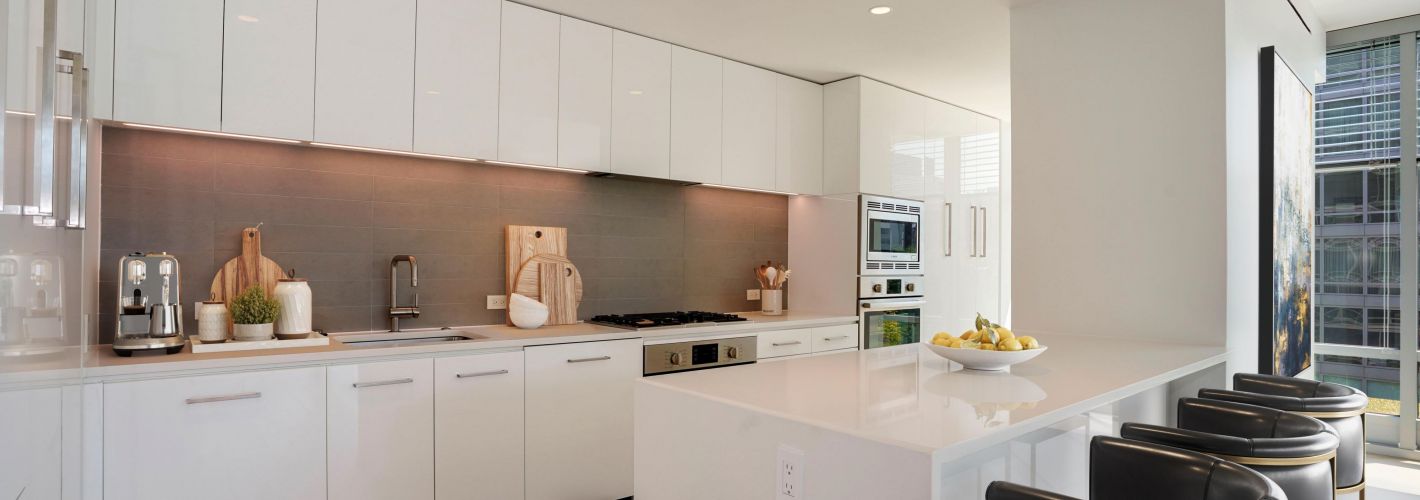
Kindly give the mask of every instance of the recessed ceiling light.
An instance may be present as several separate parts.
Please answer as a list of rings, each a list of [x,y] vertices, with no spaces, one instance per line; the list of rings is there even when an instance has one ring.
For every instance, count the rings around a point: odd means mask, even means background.
[[[869,9],[869,12],[874,15],[882,15],[890,13],[893,9],[889,6],[876,6]]]
[[[241,21],[251,23],[255,23],[259,22],[259,18],[253,16],[247,15],[237,15],[237,19]]]

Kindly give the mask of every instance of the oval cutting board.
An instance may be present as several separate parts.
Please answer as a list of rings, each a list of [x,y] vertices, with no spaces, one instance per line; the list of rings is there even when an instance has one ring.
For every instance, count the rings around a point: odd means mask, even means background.
[[[523,263],[516,276],[512,293],[516,293],[539,301],[541,295],[540,278],[540,264],[560,264],[566,268],[567,278],[572,279],[574,294],[572,298],[574,303],[580,303],[583,295],[582,279],[578,270],[567,258],[560,255],[545,253],[535,255]]]
[[[524,263],[516,278],[514,292],[541,302],[548,308],[548,325],[558,325],[573,324],[577,322],[577,309],[582,297],[582,283],[580,275],[575,266],[563,256],[552,254],[537,254]]]

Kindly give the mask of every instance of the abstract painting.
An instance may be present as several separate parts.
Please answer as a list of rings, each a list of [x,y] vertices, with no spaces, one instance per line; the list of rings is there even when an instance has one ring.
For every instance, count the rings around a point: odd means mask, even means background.
[[[1260,229],[1260,321],[1259,372],[1293,377],[1311,366],[1313,321],[1312,314],[1315,173],[1313,162],[1313,94],[1272,47],[1264,47],[1260,55],[1260,141],[1259,148],[1261,200]]]

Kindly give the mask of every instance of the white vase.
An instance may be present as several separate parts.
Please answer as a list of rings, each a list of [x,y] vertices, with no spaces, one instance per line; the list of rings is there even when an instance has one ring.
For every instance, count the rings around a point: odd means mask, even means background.
[[[226,341],[228,337],[229,314],[224,302],[218,301],[204,301],[199,306],[196,312],[198,327],[198,339],[205,343],[218,343]]]
[[[514,326],[525,329],[535,329],[541,327],[549,317],[549,311],[546,305],[519,294],[510,294],[509,317]]]
[[[263,324],[237,324],[233,325],[233,330],[234,336],[237,341],[252,341],[271,340],[273,333],[273,323],[265,323]]]
[[[761,290],[761,313],[765,315],[783,315],[783,290]]]
[[[312,292],[305,279],[297,278],[279,279],[272,293],[273,297],[280,305],[280,312],[275,324],[275,334],[280,335],[303,335],[312,331]]]

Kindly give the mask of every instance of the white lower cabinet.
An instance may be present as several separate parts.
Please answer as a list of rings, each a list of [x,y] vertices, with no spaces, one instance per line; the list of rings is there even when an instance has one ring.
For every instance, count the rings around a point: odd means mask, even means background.
[[[440,358],[434,360],[435,462],[435,499],[440,500],[485,499],[518,499],[524,497],[524,363],[522,351]]]
[[[221,499],[299,499],[326,498],[326,470],[325,369],[314,367],[113,383],[105,384],[103,400],[103,496],[106,500]],[[329,498],[356,498],[333,493]]]
[[[429,499],[434,497],[434,420],[432,358],[332,366],[327,368],[326,402],[329,447],[327,475],[329,498],[347,500]]]
[[[47,498],[60,498],[63,470],[61,448],[61,418],[62,414],[61,387],[0,392],[0,451],[0,492],[0,498],[10,499]]]
[[[525,351],[527,375],[525,387],[526,429],[526,498],[530,500],[613,499],[631,496],[633,492],[633,432],[633,383],[641,374],[642,339],[624,340],[527,347]]]
[[[757,357],[762,359],[811,353],[813,329],[809,328],[800,329],[760,332],[757,336]]]
[[[846,349],[853,349],[859,347],[859,324],[846,324],[813,328],[811,340],[812,352],[816,353]]]

